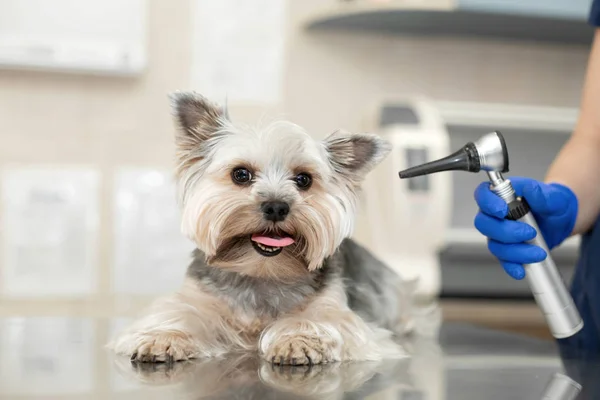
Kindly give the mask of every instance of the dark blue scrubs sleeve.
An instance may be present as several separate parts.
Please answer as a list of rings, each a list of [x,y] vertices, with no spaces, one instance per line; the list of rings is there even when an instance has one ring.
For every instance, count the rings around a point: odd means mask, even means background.
[[[574,302],[584,321],[584,327],[580,332],[569,338],[558,340],[559,346],[563,359],[591,359],[598,360],[600,356],[600,240],[600,216],[590,231],[582,235],[580,251],[571,285],[571,292]]]
[[[588,20],[591,25],[598,27],[600,27],[600,0],[593,0]]]

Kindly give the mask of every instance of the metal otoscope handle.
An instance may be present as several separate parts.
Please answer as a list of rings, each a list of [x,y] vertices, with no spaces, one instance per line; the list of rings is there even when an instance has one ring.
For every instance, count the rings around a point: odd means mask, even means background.
[[[583,328],[583,321],[550,254],[550,252],[540,231],[536,221],[525,199],[517,197],[509,179],[504,179],[501,173],[492,171],[486,171],[491,182],[490,189],[504,200],[509,205],[509,212],[507,219],[522,221],[532,226],[539,233],[529,243],[540,247],[546,251],[547,257],[542,262],[524,265],[526,273],[526,278],[536,302],[542,311],[553,336],[558,339],[569,337]]]

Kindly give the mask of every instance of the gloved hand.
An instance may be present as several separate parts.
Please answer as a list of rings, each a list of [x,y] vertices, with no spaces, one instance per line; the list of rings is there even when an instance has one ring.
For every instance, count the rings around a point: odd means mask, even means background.
[[[523,264],[539,262],[545,259],[547,255],[543,248],[523,242],[533,239],[536,235],[535,229],[528,224],[523,222],[504,219],[508,211],[506,203],[497,195],[490,191],[490,182],[483,182],[475,189],[475,200],[480,209],[474,220],[474,225],[479,232],[488,238],[488,249],[499,261],[508,275],[517,280],[523,279],[525,275]],[[571,189],[563,185],[553,183],[549,184],[525,177],[509,177],[517,195],[525,198],[537,222],[541,232],[550,250],[558,245],[571,234],[574,227],[578,211],[578,200]]]

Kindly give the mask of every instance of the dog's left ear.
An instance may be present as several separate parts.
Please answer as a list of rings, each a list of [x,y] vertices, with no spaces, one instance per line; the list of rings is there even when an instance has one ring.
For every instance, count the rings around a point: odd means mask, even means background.
[[[356,182],[362,181],[366,175],[386,157],[391,150],[391,144],[375,134],[353,134],[342,131],[337,131],[324,138],[324,144],[330,161],[335,171]]]
[[[198,145],[209,138],[222,127],[224,122],[228,117],[226,108],[213,103],[203,96],[194,92],[181,92],[177,91],[169,95],[176,121],[176,124],[179,129],[178,138],[178,143],[188,145]]]

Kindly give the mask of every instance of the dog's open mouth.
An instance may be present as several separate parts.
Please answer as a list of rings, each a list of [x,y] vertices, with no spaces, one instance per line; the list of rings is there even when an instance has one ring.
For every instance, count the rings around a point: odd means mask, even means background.
[[[296,242],[292,237],[286,234],[254,234],[251,238],[252,243],[254,248],[257,252],[263,256],[268,257],[275,256],[281,253],[284,247],[291,245]]]

